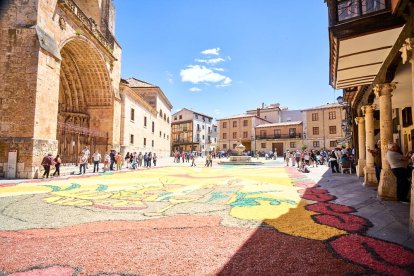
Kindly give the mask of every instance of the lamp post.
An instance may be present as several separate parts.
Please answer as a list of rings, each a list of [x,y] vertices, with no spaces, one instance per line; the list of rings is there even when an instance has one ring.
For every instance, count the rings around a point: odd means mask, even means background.
[[[252,143],[253,144],[251,148],[252,148],[252,157],[254,157],[256,152],[255,137],[254,135],[251,135],[251,139]]]
[[[338,104],[340,104],[344,109],[346,113],[345,116],[345,118],[341,123],[342,128],[345,133],[345,136],[347,136],[352,133],[351,132],[352,120],[352,116],[351,107],[349,103],[345,101],[344,100],[342,96],[338,96],[337,99]]]

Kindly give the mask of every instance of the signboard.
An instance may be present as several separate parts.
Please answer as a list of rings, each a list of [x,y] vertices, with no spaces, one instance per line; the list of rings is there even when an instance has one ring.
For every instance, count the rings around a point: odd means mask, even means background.
[[[17,159],[17,150],[11,150],[8,154],[8,161],[7,165],[6,178],[16,178]]]

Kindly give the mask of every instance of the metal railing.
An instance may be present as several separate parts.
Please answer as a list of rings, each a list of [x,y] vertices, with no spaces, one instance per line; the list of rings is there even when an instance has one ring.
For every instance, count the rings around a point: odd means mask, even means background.
[[[278,134],[260,135],[256,135],[256,140],[267,139],[298,139],[302,138],[302,134],[298,133],[300,134]]]

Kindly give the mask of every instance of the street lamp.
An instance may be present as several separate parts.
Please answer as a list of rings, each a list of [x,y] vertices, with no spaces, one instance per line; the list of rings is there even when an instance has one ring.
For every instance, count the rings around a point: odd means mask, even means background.
[[[338,104],[340,104],[345,110],[346,111],[345,118],[341,123],[342,128],[345,133],[346,137],[347,136],[351,133],[352,120],[352,116],[351,107],[349,103],[343,100],[345,99],[341,96],[340,95],[337,99]]]
[[[252,149],[252,157],[254,157],[256,153],[255,137],[254,135],[253,135],[251,135],[251,140],[253,144]]]

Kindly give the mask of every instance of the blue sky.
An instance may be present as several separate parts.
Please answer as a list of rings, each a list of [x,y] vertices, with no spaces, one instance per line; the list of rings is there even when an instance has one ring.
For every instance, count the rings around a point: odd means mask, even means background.
[[[292,110],[305,108],[333,102],[335,98],[334,91],[328,84],[328,72],[329,56],[327,10],[326,4],[321,0],[280,1],[273,0],[127,0],[115,0],[116,12],[116,36],[122,47],[122,78],[135,77],[159,86],[174,105],[173,112],[183,107],[190,108],[217,118],[241,113],[264,104],[278,103]]]

